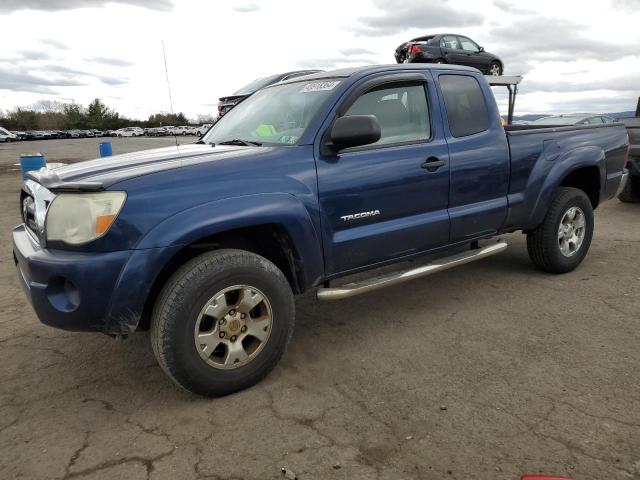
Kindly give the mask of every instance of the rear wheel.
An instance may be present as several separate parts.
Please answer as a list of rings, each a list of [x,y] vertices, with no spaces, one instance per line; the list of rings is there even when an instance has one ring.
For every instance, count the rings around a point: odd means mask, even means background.
[[[566,187],[561,187],[554,198],[541,225],[527,234],[527,246],[529,255],[534,264],[541,270],[552,273],[563,273],[571,271],[579,265],[587,254],[592,238],[594,226],[593,210],[590,200],[582,190]]]
[[[292,291],[283,273],[274,265],[263,257],[242,250],[219,250],[196,257],[178,270],[165,285],[154,309],[151,325],[151,338],[155,355],[163,369],[177,384],[194,393],[210,396],[224,395],[252,386],[266,376],[277,364],[287,347],[293,330],[295,311]]]
[[[640,202],[640,177],[631,177],[630,175],[625,186],[618,196],[619,200],[625,203],[636,203]]]
[[[432,63],[439,64],[444,64],[447,62],[443,59],[437,59]]]
[[[498,76],[502,75],[503,71],[502,72],[502,67],[499,62],[493,61],[495,62],[491,62],[489,69],[489,74],[494,76]]]

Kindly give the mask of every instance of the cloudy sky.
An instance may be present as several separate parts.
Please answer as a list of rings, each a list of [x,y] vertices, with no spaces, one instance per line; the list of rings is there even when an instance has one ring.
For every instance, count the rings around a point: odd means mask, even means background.
[[[174,110],[184,112],[191,117],[214,112],[218,97],[229,94],[255,78],[288,70],[313,67],[322,69],[394,62],[393,51],[404,40],[429,33],[454,32],[470,36],[487,50],[504,58],[506,74],[524,74],[516,113],[573,112],[614,112],[634,109],[640,89],[640,0],[325,0],[321,2],[295,0],[0,0],[0,109],[31,105],[42,99],[87,103],[97,96],[123,114],[136,118],[145,118],[153,112],[170,111],[161,45],[165,43]]]

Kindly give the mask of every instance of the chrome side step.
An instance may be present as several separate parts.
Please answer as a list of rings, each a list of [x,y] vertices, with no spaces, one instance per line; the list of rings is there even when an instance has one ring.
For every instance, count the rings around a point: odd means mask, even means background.
[[[501,252],[507,248],[508,244],[503,241],[498,241],[497,243],[477,249],[475,249],[439,259],[432,263],[416,268],[401,272],[395,272],[355,282],[349,283],[339,287],[319,288],[317,294],[317,298],[321,300],[337,300],[350,297],[425,276],[472,262]]]

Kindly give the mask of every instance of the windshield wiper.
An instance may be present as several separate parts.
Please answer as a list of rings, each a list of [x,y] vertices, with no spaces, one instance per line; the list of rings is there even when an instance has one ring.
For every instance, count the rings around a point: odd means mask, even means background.
[[[253,146],[262,146],[262,143],[253,141],[238,139],[231,139],[233,140],[228,140],[220,142],[218,142],[218,145],[232,145]]]

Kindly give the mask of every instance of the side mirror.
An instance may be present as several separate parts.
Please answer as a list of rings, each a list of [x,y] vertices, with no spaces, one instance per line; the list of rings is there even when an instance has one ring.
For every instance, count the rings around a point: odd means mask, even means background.
[[[480,46],[479,48],[479,52],[484,52],[484,47]]]
[[[338,118],[333,125],[330,138],[336,150],[341,150],[346,148],[371,144],[377,142],[381,136],[381,128],[375,115],[351,115]]]

